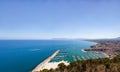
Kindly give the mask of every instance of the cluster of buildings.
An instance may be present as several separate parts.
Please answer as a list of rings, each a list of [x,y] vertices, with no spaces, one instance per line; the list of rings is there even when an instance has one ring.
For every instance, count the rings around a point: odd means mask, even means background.
[[[93,40],[93,42],[97,42],[98,43],[94,46],[91,46],[91,49],[85,49],[85,51],[100,51],[106,53],[108,55],[110,56],[108,57],[112,57],[111,58],[116,56],[119,55],[120,55],[120,40]]]

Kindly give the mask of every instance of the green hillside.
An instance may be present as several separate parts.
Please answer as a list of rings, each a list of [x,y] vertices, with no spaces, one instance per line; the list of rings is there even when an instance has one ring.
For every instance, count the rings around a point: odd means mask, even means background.
[[[107,58],[99,59],[94,59],[84,60],[80,60],[73,62],[72,62],[67,66],[64,65],[64,63],[59,64],[58,67],[59,68],[53,69],[49,69],[51,70],[45,69],[42,71],[40,72],[120,72],[120,56],[117,56],[112,59]]]

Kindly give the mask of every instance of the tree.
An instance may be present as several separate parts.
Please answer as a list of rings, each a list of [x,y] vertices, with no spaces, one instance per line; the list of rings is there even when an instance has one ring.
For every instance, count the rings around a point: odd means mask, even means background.
[[[49,70],[48,69],[44,69],[40,72],[49,72]]]
[[[61,72],[63,72],[66,66],[64,63],[60,63],[59,65],[58,63],[58,66]]]

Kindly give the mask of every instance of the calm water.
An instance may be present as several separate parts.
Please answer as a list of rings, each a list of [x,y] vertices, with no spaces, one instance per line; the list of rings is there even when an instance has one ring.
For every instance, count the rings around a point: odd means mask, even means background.
[[[52,60],[50,61],[59,61],[65,59],[63,60],[70,61],[75,61],[77,59],[82,59],[80,60],[84,59],[95,58],[102,57],[100,58],[104,57],[104,55],[100,53],[91,52],[87,53],[81,51],[81,49],[88,48],[89,48],[89,46],[96,44],[94,43],[85,41],[75,40],[1,40],[0,43],[0,72],[27,72],[31,71],[34,67],[45,59],[58,49],[61,50],[59,54]]]

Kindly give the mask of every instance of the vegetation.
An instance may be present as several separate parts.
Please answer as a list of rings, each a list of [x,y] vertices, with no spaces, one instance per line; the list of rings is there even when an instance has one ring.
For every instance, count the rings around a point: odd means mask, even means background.
[[[99,59],[94,59],[84,60],[80,60],[73,62],[72,62],[67,66],[63,63],[62,63],[57,66],[59,67],[55,69],[51,69],[49,70],[45,69],[42,71],[40,72],[120,72],[120,56],[117,56],[112,59],[107,58]]]

